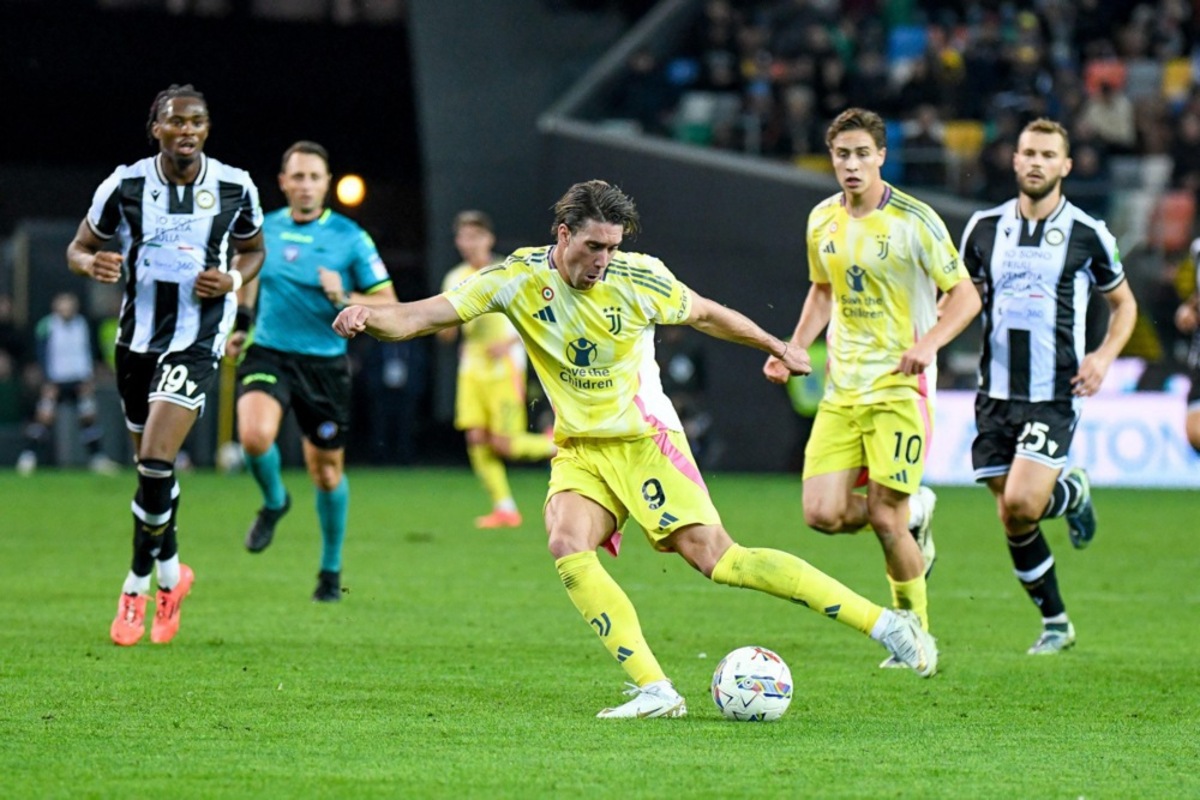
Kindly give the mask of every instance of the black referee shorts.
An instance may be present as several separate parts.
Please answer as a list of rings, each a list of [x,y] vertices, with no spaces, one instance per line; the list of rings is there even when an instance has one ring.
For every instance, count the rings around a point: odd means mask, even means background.
[[[285,411],[291,408],[304,435],[314,446],[323,449],[339,449],[344,448],[350,421],[350,375],[348,359],[344,356],[325,357],[289,353],[255,345],[250,347],[238,369],[238,397],[248,392],[261,391],[276,399]]]

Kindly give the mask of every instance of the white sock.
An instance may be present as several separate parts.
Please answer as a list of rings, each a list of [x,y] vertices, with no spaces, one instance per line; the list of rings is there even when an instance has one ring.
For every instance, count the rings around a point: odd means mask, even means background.
[[[123,586],[123,593],[139,595],[149,593],[151,580],[149,573],[145,576],[137,576],[131,570],[128,574]]]
[[[156,561],[157,567],[158,587],[163,590],[168,590],[172,589],[179,583],[180,577],[180,564],[178,555],[177,553],[169,559]]]
[[[494,505],[494,510],[510,512],[515,512],[517,509],[514,499],[510,496],[503,499]]]
[[[924,523],[926,512],[926,504],[923,497],[919,491],[909,496],[908,500],[909,504],[909,513],[908,528],[912,530],[917,528]]]
[[[885,608],[882,612],[870,633],[871,638],[877,641],[882,641],[884,635],[888,628],[892,623],[895,616],[892,610]]]

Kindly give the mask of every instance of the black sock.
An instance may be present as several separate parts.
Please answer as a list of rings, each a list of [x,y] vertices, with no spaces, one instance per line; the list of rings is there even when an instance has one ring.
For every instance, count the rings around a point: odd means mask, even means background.
[[[172,488],[173,498],[171,502],[171,516],[166,530],[163,535],[160,549],[156,557],[160,561],[167,561],[178,553],[177,538],[177,514],[180,502],[180,497],[177,481]]]
[[[138,465],[139,488],[135,497],[133,510],[134,520],[134,548],[132,570],[134,574],[140,576],[149,575],[155,558],[162,550],[166,531],[171,527],[172,488],[174,484],[173,466],[171,462],[154,459],[143,459]]]
[[[1053,490],[1051,498],[1041,518],[1044,519],[1061,517],[1078,503],[1082,493],[1082,488],[1076,481],[1071,479],[1067,474],[1062,474],[1058,479]]]
[[[1051,618],[1065,613],[1065,607],[1058,588],[1053,556],[1039,527],[1032,532],[1019,538],[1008,538],[1008,546],[1014,565],[1014,571],[1032,600],[1039,608],[1043,618]]]

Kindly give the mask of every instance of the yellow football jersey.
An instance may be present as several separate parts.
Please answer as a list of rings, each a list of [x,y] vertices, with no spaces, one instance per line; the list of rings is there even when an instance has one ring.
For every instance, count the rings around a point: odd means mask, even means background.
[[[618,252],[612,257],[604,279],[585,292],[572,288],[560,275],[552,263],[553,246],[519,249],[500,265],[488,267],[444,293],[464,321],[473,320],[489,312],[504,312],[520,333],[530,359],[555,411],[555,438],[635,438],[682,428],[677,413],[664,393],[654,355],[654,324],[680,324],[690,315],[690,292],[659,260],[642,254]]]
[[[477,373],[480,377],[502,379],[509,370],[503,360],[488,353],[494,345],[515,339],[517,331],[503,314],[495,313],[480,316],[463,325],[460,330],[463,344],[460,369]],[[442,291],[447,291],[479,272],[468,263],[463,262],[448,272],[443,282]],[[519,344],[514,343],[507,355],[523,373],[525,366],[524,354]]]
[[[894,374],[902,355],[937,322],[937,288],[946,291],[969,276],[943,221],[928,205],[888,185],[879,207],[861,219],[849,216],[841,192],[819,203],[808,216],[807,248],[811,282],[831,284],[832,306],[827,336],[828,348],[826,400],[839,405],[853,405],[913,397],[913,392],[930,397],[936,384],[936,363],[919,376]]]

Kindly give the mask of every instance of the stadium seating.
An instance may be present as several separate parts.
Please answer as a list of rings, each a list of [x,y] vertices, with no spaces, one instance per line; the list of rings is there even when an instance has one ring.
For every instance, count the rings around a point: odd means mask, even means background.
[[[1192,238],[1193,221],[1196,213],[1196,198],[1193,192],[1185,190],[1176,190],[1162,195],[1155,206],[1150,230],[1152,244],[1168,252],[1178,252],[1186,250]]]

